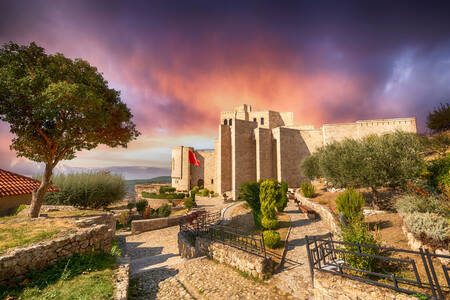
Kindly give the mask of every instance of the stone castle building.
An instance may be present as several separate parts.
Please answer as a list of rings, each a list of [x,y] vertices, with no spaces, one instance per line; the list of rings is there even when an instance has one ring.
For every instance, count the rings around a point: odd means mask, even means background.
[[[236,199],[239,186],[244,182],[271,178],[281,181],[286,181],[290,187],[299,187],[301,182],[307,180],[301,176],[300,167],[302,159],[323,145],[346,138],[359,138],[369,134],[382,134],[399,130],[417,133],[415,118],[401,118],[357,121],[352,123],[324,124],[319,130],[310,125],[294,125],[293,112],[257,111],[252,111],[251,106],[245,104],[236,107],[231,111],[223,111],[220,115],[221,124],[218,129],[218,138],[214,140],[215,149],[207,150],[197,150],[191,147],[177,146],[172,149],[172,164],[171,168],[172,186],[180,190],[188,190],[197,185],[203,186],[220,194],[226,193]],[[200,167],[189,163],[188,155],[189,151],[193,151],[200,162]]]

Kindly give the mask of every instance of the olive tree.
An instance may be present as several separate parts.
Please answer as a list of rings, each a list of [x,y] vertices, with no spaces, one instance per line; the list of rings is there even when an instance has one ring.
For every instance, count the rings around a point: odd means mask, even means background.
[[[25,47],[11,42],[0,48],[0,120],[9,123],[11,132],[14,136],[10,147],[18,156],[46,164],[39,189],[33,191],[30,213],[30,217],[38,217],[42,202],[49,185],[51,176],[56,165],[62,160],[74,159],[76,152],[84,149],[90,150],[102,144],[112,147],[125,146],[139,135],[132,120],[132,115],[128,107],[121,101],[120,92],[110,88],[100,72],[86,61],[79,59],[72,60],[59,53],[55,54],[47,54],[43,48],[33,43]]]
[[[382,135],[370,135],[358,140],[347,139],[343,141],[333,143],[320,148],[317,152],[303,160],[301,167],[303,174],[310,179],[323,178],[336,187],[359,187],[370,188],[377,199],[378,197],[378,188],[383,187],[390,187],[395,188],[405,186],[407,182],[419,176],[424,168],[424,161],[422,156],[423,144],[416,134],[398,131],[394,133]]]

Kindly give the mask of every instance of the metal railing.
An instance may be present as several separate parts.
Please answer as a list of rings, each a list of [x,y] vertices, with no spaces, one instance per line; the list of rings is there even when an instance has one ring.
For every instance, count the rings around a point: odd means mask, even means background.
[[[390,289],[412,295],[421,294],[433,299],[448,299],[450,295],[450,285],[449,266],[441,263],[437,258],[442,258],[450,260],[450,256],[429,253],[428,249],[418,251],[342,242],[333,240],[331,232],[325,237],[305,236],[307,252],[312,280],[314,280],[314,270],[325,272],[370,284]],[[347,260],[358,258],[376,261],[379,267],[376,271],[352,267]],[[367,253],[366,249],[376,249],[375,254]],[[354,249],[358,251],[350,251]]]
[[[204,211],[198,211],[197,213],[186,217],[180,221],[180,231],[191,236],[193,238],[200,236],[234,247],[259,256],[266,257],[266,251],[264,241],[262,234],[253,235],[230,227],[220,225],[220,213],[211,213]]]

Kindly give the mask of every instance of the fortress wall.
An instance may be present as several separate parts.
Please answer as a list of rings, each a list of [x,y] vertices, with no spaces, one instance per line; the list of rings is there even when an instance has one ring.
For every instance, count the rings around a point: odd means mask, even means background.
[[[199,177],[196,179],[194,179],[194,172],[192,172],[192,176],[194,185],[198,185],[198,179],[203,179],[204,181],[204,187],[208,189],[208,190],[212,190],[217,191],[216,184],[215,185],[216,179],[216,152],[213,150],[195,150],[196,155],[200,162],[201,167],[193,165],[191,166],[192,170],[196,170]]]
[[[189,178],[190,168],[188,160],[188,154],[189,148],[187,147],[179,146],[172,149],[172,169],[171,173],[172,181],[172,187],[174,187],[178,190],[189,190]]]
[[[254,122],[254,118],[256,118],[256,123],[255,123],[258,127],[270,129],[270,120],[269,111],[254,111],[249,113],[249,117],[248,121],[253,122]],[[264,118],[264,125],[261,125],[261,118]]]
[[[397,130],[416,133],[417,131],[416,122],[415,118],[400,118],[398,119],[371,120],[365,120],[356,122],[358,130],[358,137],[362,137],[369,134],[384,134],[394,132]]]
[[[231,127],[232,160],[232,184],[233,198],[237,200],[239,186],[244,182],[249,181],[256,181],[256,148],[254,134],[254,130],[257,126],[257,123],[235,119],[235,123]]]
[[[218,193],[221,194],[232,189],[231,186],[231,173],[232,175],[231,162],[232,159],[231,154],[231,130],[230,126],[219,125],[219,133],[218,146],[214,149],[216,149],[217,167],[217,181],[216,188]]]
[[[273,162],[274,160],[273,169],[273,174],[276,180],[281,181],[281,143],[280,145],[281,139],[280,134],[281,127],[277,127],[279,128],[274,128],[272,131],[273,141],[274,139],[273,150]]]
[[[355,123],[327,124],[323,125],[322,129],[324,144],[328,144],[334,141],[341,141],[346,138],[350,138],[357,139],[370,134],[378,134],[378,135],[395,132],[397,130],[416,133],[417,131],[415,118],[400,118],[398,119],[390,119],[370,120],[356,121]]]
[[[293,126],[294,124],[294,117],[293,112],[280,112],[279,114],[282,120],[283,120],[284,126]]]
[[[300,164],[303,158],[311,154],[304,140],[300,131],[298,130],[286,128],[279,128],[279,137],[278,148],[280,160],[278,163],[278,168],[280,171],[278,180],[287,182],[289,187],[299,187],[301,182],[307,180],[301,175],[300,168]]]
[[[220,124],[224,125],[224,120],[227,119],[227,120],[231,119],[235,117],[235,112],[233,111],[222,111],[220,114]]]
[[[310,153],[314,152],[323,145],[323,139],[322,130],[318,129],[314,130],[300,130],[300,134],[302,138],[305,142],[308,149]]]
[[[272,178],[272,134],[269,129],[261,128],[254,129],[254,134],[256,142],[256,180],[258,181],[261,179]]]

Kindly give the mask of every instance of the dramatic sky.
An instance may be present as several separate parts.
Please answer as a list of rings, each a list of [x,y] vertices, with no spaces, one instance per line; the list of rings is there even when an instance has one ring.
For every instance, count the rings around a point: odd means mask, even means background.
[[[82,58],[97,66],[112,87],[121,91],[122,99],[131,109],[141,136],[126,149],[99,148],[93,151],[79,153],[75,160],[61,162],[60,171],[82,170],[86,168],[109,168],[129,178],[145,178],[170,173],[170,148],[176,145],[187,145],[199,148],[212,148],[220,112],[242,103],[251,104],[254,109],[293,111],[296,123],[320,126],[324,123],[344,122],[364,119],[416,116],[420,130],[424,130],[427,113],[441,102],[450,102],[450,10],[448,1],[426,1],[416,4],[412,1],[198,1],[36,1],[0,0],[0,44],[13,41],[24,45],[34,41],[51,53],[60,52],[71,58]],[[18,157],[9,148],[10,136],[8,124],[0,122],[0,167],[29,175],[38,173],[41,166]]]

